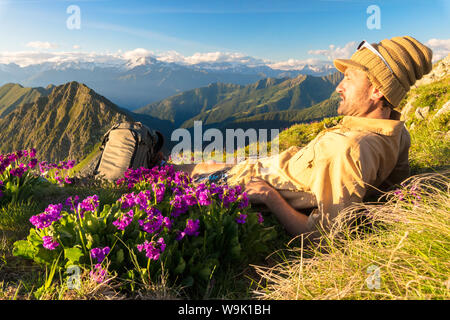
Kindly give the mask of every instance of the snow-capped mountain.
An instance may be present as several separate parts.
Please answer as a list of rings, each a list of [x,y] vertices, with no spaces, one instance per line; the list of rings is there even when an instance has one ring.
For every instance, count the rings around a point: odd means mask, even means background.
[[[262,61],[248,59],[241,61],[168,61],[150,54],[128,55],[77,55],[73,53],[55,57],[51,57],[41,62],[21,66],[16,63],[0,64],[0,85],[13,82],[29,87],[45,87],[50,84],[58,85],[73,81],[84,83],[97,92],[107,97],[120,106],[131,110],[153,102],[158,101],[180,92],[204,86],[216,82],[238,84],[245,85],[267,77],[295,77],[301,74],[322,76],[336,71],[331,64],[311,65],[306,65],[289,70],[276,69],[271,67]]]

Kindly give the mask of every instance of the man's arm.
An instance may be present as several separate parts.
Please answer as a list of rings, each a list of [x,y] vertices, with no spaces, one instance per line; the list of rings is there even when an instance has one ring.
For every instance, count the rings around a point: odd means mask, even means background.
[[[246,185],[245,190],[250,201],[254,203],[265,204],[271,212],[275,214],[288,233],[295,236],[305,233],[309,231],[307,227],[308,216],[297,211],[287,203],[287,202],[276,190],[263,180],[258,179],[250,182]]]
[[[186,173],[191,177],[194,178],[198,175],[212,173],[223,169],[232,167],[234,165],[232,164],[221,163],[207,162],[203,162],[205,163],[194,164],[190,164],[174,165],[174,169],[177,171],[182,171]]]

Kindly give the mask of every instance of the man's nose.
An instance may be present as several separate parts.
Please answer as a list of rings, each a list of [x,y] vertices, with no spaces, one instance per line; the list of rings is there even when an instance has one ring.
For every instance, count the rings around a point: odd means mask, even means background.
[[[335,92],[342,93],[343,90],[342,85],[343,81],[341,81],[338,85],[335,90],[337,91]]]

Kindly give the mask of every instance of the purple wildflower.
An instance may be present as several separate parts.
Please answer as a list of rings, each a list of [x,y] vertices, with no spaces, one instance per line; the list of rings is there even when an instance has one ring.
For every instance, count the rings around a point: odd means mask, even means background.
[[[200,205],[207,206],[211,204],[212,202],[210,198],[210,195],[209,190],[205,189],[197,193],[198,202]]]
[[[403,191],[404,190],[398,189],[394,191],[394,194],[398,197],[399,201],[403,201],[404,200],[404,196]]]
[[[164,222],[164,218],[159,210],[153,207],[147,211],[147,217],[143,220],[138,220],[139,225],[141,226],[142,230],[150,234],[158,232],[163,226]]]
[[[158,239],[156,243],[154,241],[150,242],[146,240],[143,244],[137,245],[138,251],[141,252],[145,249],[146,255],[150,260],[155,260],[155,261],[159,259],[161,253],[165,250],[166,246],[166,245],[163,238],[162,237]]]
[[[199,234],[200,220],[198,220],[198,219],[194,221],[190,219],[188,219],[187,222],[186,227],[184,230],[185,234],[191,236],[198,236]]]
[[[90,276],[92,280],[98,282],[96,283],[101,283],[104,281],[106,274],[107,270],[102,268],[100,263],[99,263],[95,265],[94,270],[90,271]]]
[[[97,195],[93,195],[86,198],[80,203],[80,208],[84,211],[82,212],[89,211],[94,212],[97,208],[99,205],[99,199]]]
[[[171,214],[176,218],[177,217],[181,214],[185,213],[188,209],[188,207],[184,199],[184,197],[177,195],[176,195],[173,200],[170,201],[170,203],[173,207],[172,212]]]
[[[147,210],[151,201],[152,195],[150,190],[145,190],[147,191],[141,191],[134,199],[135,204],[139,204],[140,210]]]
[[[55,205],[51,204],[45,209],[45,211],[44,212],[37,215],[32,216],[29,220],[34,226],[40,229],[46,228],[50,226],[53,222],[57,221],[62,218],[61,217],[62,204]]]
[[[34,158],[30,160],[28,164],[28,166],[31,170],[32,169],[37,165],[38,161],[36,158]]]
[[[68,206],[74,211],[78,204],[79,196],[77,195],[73,197],[72,196],[66,199],[65,204],[67,206]]]
[[[261,212],[258,212],[257,215],[258,219],[258,223],[261,224],[262,224],[264,220],[262,215]]]
[[[178,241],[182,240],[186,234],[184,231],[181,231],[177,230],[177,234],[175,239]]]
[[[64,181],[66,184],[72,184],[72,180],[67,176],[65,176]]]
[[[121,208],[123,209],[127,209],[132,207],[135,206],[136,202],[136,197],[134,193],[130,193],[122,196],[119,201],[122,205]]]
[[[59,243],[55,241],[52,240],[54,239],[50,236],[44,236],[42,237],[43,243],[43,247],[49,250],[54,250],[58,245],[59,247]]]
[[[153,184],[152,188],[154,193],[155,193],[156,201],[157,203],[161,202],[164,198],[165,190],[165,185],[162,183],[156,183],[158,184]]]
[[[244,224],[246,221],[247,215],[245,214],[239,214],[237,218],[235,219],[238,224]]]
[[[30,158],[35,158],[36,154],[36,150],[35,148],[31,148],[28,155],[29,155]]]
[[[117,228],[118,230],[122,230],[122,231],[132,222],[134,213],[133,210],[128,211],[130,212],[125,213],[115,221],[113,223]]]
[[[106,255],[108,255],[110,251],[110,249],[107,245],[107,247],[101,248],[94,248],[90,250],[91,257],[94,259],[97,259],[97,262],[100,263],[105,259]]]
[[[245,191],[244,193],[240,194],[237,199],[239,202],[238,208],[241,209],[247,207],[249,203],[249,200]]]

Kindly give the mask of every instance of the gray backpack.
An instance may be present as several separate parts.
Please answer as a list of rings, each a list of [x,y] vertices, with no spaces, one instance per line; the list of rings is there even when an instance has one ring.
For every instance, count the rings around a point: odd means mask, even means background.
[[[160,132],[151,130],[140,122],[123,122],[114,125],[111,129],[107,131],[103,138],[102,145],[100,146],[101,154],[94,172],[94,177],[100,177],[112,181],[123,177],[125,171],[129,168],[136,169],[140,167],[150,168],[156,165],[158,160],[158,153],[161,149],[164,142],[164,137]]]

